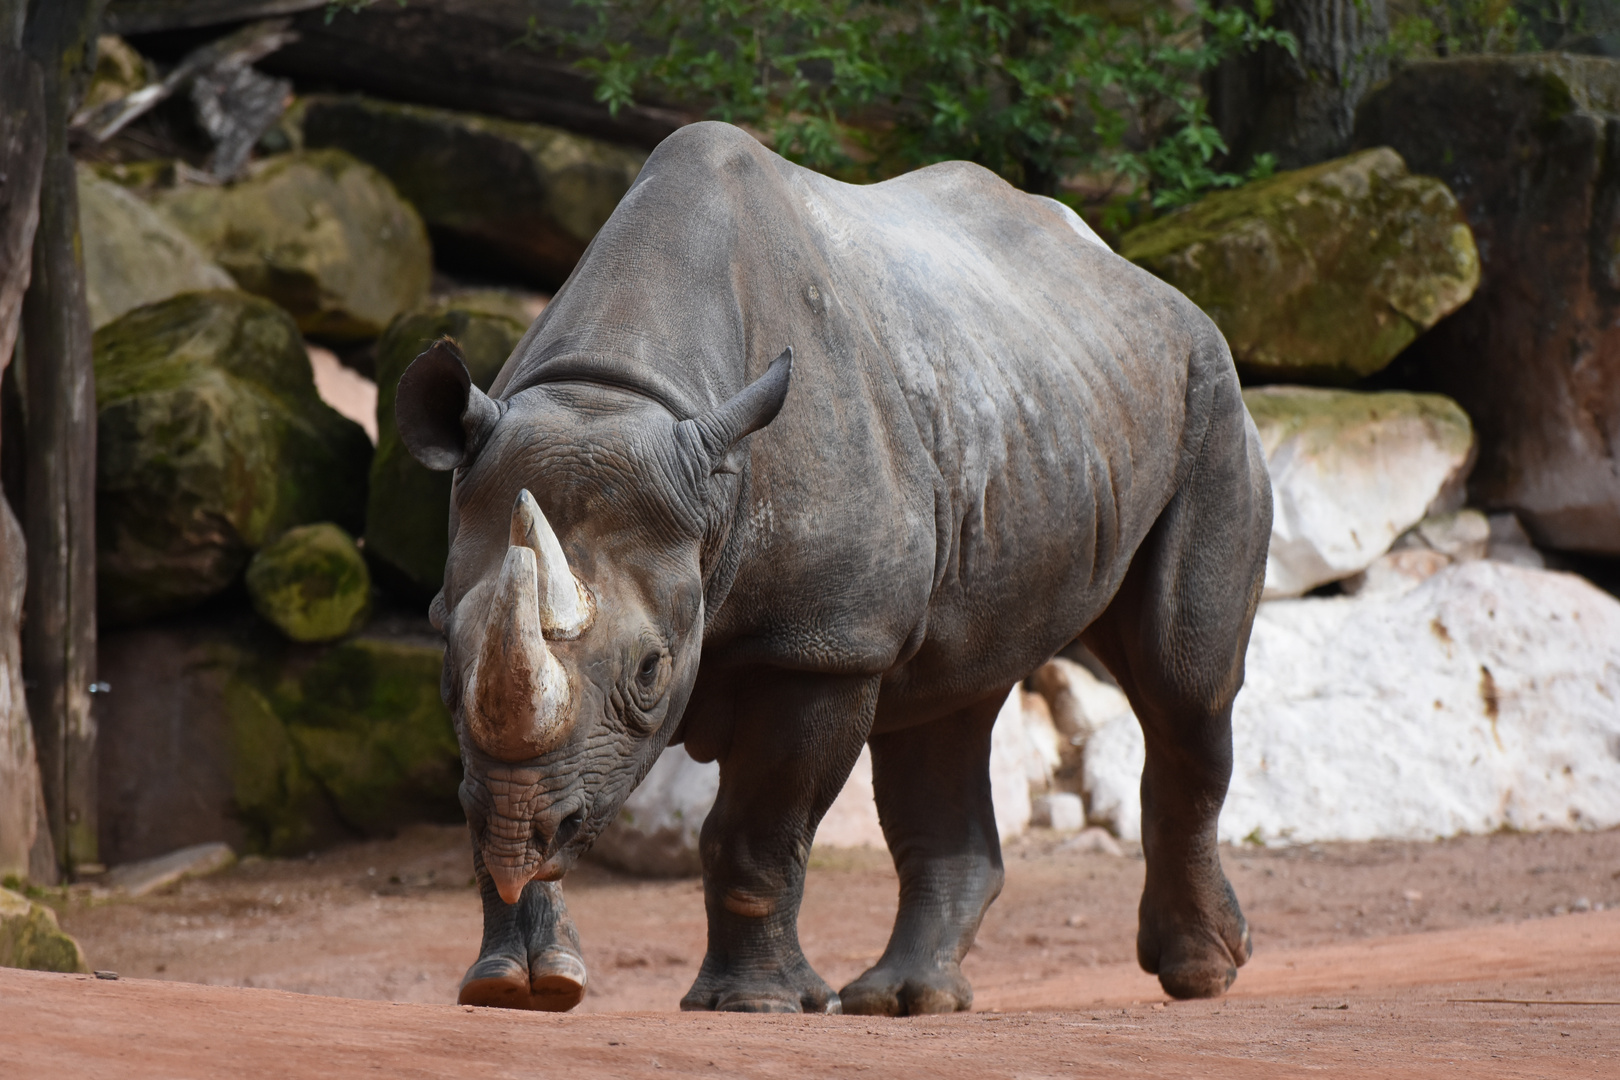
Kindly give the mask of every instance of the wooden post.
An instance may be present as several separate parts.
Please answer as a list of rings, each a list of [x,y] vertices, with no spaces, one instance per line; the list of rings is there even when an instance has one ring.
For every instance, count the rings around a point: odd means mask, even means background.
[[[47,836],[41,846],[40,781],[30,721],[25,702],[20,639],[20,620],[26,585],[26,543],[8,501],[0,497],[0,875],[41,878],[45,884],[56,882],[56,856]],[[43,95],[39,69],[21,50],[22,0],[0,0],[0,119],[0,255],[0,378],[9,366],[20,322],[22,301],[29,278],[43,151]],[[38,867],[34,855],[49,851],[49,857]]]
[[[68,150],[68,124],[93,65],[95,35],[105,0],[31,0],[22,45],[41,71],[44,95],[45,151],[30,284],[23,305],[27,429],[26,514],[28,577],[23,645],[29,710],[34,726],[49,825],[64,870],[97,862],[96,730],[91,708],[91,685],[95,678],[95,455],[96,417],[90,322],[85,289],[74,162]]]

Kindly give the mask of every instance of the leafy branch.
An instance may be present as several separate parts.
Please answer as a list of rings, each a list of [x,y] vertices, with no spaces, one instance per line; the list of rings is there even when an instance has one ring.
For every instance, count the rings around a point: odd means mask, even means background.
[[[1131,21],[1106,19],[1081,0],[574,0],[594,17],[583,33],[553,33],[531,22],[528,44],[565,48],[596,82],[596,98],[615,111],[651,97],[677,102],[750,128],[790,159],[846,179],[876,179],[942,160],[972,159],[1029,191],[1070,197],[1077,178],[1102,189],[1117,221],[1190,201],[1212,188],[1234,186],[1247,178],[1218,167],[1227,149],[1205,110],[1200,78],[1224,59],[1268,44],[1297,52],[1293,36],[1268,25],[1271,2],[1219,8],[1200,0],[1190,16],[1153,4]]]

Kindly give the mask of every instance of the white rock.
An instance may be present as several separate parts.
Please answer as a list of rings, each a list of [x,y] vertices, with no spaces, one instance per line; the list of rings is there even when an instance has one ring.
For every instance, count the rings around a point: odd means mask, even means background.
[[[870,748],[863,746],[859,757],[845,785],[818,827],[814,841],[816,847],[839,848],[871,847],[882,850],[886,848],[874,800]]]
[[[1032,825],[1064,832],[1077,832],[1085,826],[1085,812],[1083,802],[1079,795],[1060,791],[1041,794],[1032,798]]]
[[[1397,597],[1305,599],[1262,604],[1247,657],[1247,681],[1234,707],[1234,776],[1218,828],[1223,842],[1255,838],[1265,842],[1432,838],[1498,829],[1602,829],[1620,825],[1620,603],[1579,577],[1490,561],[1465,561],[1445,568],[1411,591]],[[1139,780],[1144,745],[1134,720],[1121,716],[1098,730],[1087,745],[1085,773],[1093,819],[1109,820],[1124,839],[1140,838]]]
[[[1039,697],[1014,687],[1003,705],[992,732],[990,771],[993,804],[1000,838],[1005,841],[1025,833],[1031,821],[1031,773],[1040,773],[1048,754],[1056,751],[1050,740],[1057,738],[1044,702],[1031,702]],[[814,844],[819,847],[885,847],[873,795],[870,751],[864,747],[850,777],[819,826]],[[1049,769],[1044,774],[1049,783]]]
[[[992,729],[989,768],[992,800],[999,838],[1004,842],[1024,833],[1030,824],[1032,810],[1028,766],[1030,743],[1023,710],[1023,691],[1016,685],[1004,702]]]
[[[1488,515],[1489,538],[1487,545],[1487,558],[1527,567],[1540,568],[1545,567],[1546,560],[1536,548],[1516,515],[1510,511]]]
[[[1360,598],[1393,597],[1410,591],[1453,562],[1448,555],[1425,548],[1411,548],[1386,553],[1373,561],[1365,570],[1344,580],[1342,586],[1344,593]]]
[[[1032,795],[1045,791],[1051,787],[1055,774],[1062,764],[1062,752],[1065,741],[1055,725],[1053,715],[1047,701],[1040,693],[1022,690],[1020,697],[1025,738],[1025,764],[1026,778]]]
[[[1389,549],[1394,539],[1430,513],[1454,509],[1472,460],[1473,433],[1467,417],[1452,400],[1437,395],[1394,392],[1371,393],[1273,385],[1244,391],[1244,400],[1254,418],[1267,459],[1274,495],[1274,516],[1264,595],[1269,598],[1294,596],[1361,571]]]
[[[700,873],[699,832],[719,789],[719,764],[696,762],[682,746],[674,746],[664,752],[621,809],[618,819],[597,838],[591,852],[603,861],[629,873],[650,876],[685,876]]]
[[[1058,851],[1096,853],[1120,857],[1124,855],[1124,851],[1118,840],[1105,828],[1098,826],[1092,826],[1084,829],[1075,836],[1059,845]]]

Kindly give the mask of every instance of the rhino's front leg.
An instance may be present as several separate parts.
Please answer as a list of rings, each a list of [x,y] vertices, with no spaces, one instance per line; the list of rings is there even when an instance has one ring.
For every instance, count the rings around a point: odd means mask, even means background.
[[[587,974],[576,929],[568,914],[560,883],[535,880],[526,885],[518,903],[509,905],[502,900],[475,844],[474,863],[484,908],[484,935],[479,957],[464,976],[458,997],[459,1004],[545,1011],[567,1011],[577,1005],[586,994]]]
[[[770,672],[739,694],[729,745],[721,756],[721,779],[717,799],[703,826],[700,840],[708,927],[708,948],[699,975],[681,1003],[681,1009],[762,1012],[841,1012],[839,998],[803,957],[796,926],[808,856],[816,826],[846,780],[869,730],[879,688],[878,678],[815,676],[790,672]]]

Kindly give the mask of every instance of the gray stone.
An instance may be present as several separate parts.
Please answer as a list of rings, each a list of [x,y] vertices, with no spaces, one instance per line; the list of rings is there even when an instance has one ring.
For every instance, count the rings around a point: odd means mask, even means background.
[[[133,898],[156,892],[187,878],[206,876],[234,865],[236,857],[228,843],[210,842],[185,847],[164,855],[116,867],[103,876],[97,884],[107,890]]]
[[[549,287],[559,286],[634,179],[646,154],[551,127],[355,96],[312,96],[303,103],[303,136],[306,147],[337,147],[377,167],[421,213],[441,250],[462,262],[501,266]]]
[[[191,238],[118,183],[103,179],[83,164],[77,169],[81,235],[83,242],[87,296],[93,327],[99,328],[135,308],[191,291],[235,288],[233,278],[208,258]]]
[[[395,316],[419,303],[426,295],[431,273],[432,251],[420,217],[381,173],[338,149],[284,154],[255,163],[244,179],[225,186],[184,185],[152,194],[157,211],[195,240],[245,290],[270,299],[293,315],[305,335],[352,341],[379,336]]]

